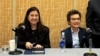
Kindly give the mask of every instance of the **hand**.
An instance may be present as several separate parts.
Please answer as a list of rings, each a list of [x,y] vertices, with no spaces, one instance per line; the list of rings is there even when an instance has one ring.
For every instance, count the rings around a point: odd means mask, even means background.
[[[32,48],[43,48],[43,46],[39,44],[38,44],[34,47]]]
[[[33,48],[33,44],[29,42],[26,42],[26,45],[25,45],[27,49],[32,49]]]

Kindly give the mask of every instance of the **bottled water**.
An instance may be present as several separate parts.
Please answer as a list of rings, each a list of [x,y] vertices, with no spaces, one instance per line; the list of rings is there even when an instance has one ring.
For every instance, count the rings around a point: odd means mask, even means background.
[[[61,34],[60,45],[60,47],[62,52],[65,52],[64,48],[65,50],[65,33],[63,31]]]

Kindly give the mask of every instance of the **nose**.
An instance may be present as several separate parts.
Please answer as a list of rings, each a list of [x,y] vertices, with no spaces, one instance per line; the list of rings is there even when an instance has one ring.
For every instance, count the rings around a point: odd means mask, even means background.
[[[32,19],[36,19],[36,16],[33,16]]]
[[[74,22],[78,22],[78,20],[74,20]]]

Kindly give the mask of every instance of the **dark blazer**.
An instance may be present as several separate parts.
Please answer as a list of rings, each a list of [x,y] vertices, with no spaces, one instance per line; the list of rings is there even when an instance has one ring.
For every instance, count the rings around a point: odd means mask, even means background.
[[[92,34],[96,35],[100,35],[100,0],[90,0],[88,3],[88,5],[86,15],[86,23],[87,27],[91,28],[92,32]]]
[[[83,48],[85,43],[86,47],[89,47],[88,38],[86,37],[86,33],[85,29],[81,28],[79,28],[79,34],[78,32],[79,38],[79,42],[80,48]],[[72,48],[72,37],[71,28],[70,27],[66,29],[61,32],[65,32],[66,42],[66,48]]]
[[[50,45],[49,32],[49,28],[45,26],[44,26],[43,30],[42,28],[41,34],[38,34],[37,30],[32,31],[34,30],[26,30],[28,29],[23,30],[19,30],[18,36],[17,47],[19,48],[26,49],[25,45],[27,41],[33,43],[35,43],[34,47],[36,44],[39,44],[43,46],[45,48],[50,48],[51,46]]]

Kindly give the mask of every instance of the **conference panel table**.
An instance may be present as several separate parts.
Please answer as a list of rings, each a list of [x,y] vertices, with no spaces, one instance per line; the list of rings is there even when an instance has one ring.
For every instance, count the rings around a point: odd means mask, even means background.
[[[5,53],[4,54],[0,48],[0,56],[83,56],[84,53],[89,52],[89,49],[87,48],[68,48],[64,49],[64,52],[61,52],[63,51],[59,48],[46,48],[45,50],[45,54],[30,54],[24,55],[26,54],[14,55],[9,55],[8,52]],[[92,51],[93,52],[97,54],[99,56],[100,56],[100,48],[93,48]],[[22,50],[23,52],[25,51],[23,50]]]

